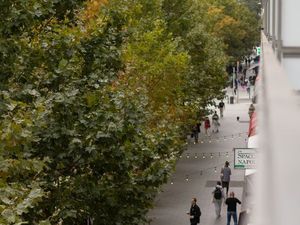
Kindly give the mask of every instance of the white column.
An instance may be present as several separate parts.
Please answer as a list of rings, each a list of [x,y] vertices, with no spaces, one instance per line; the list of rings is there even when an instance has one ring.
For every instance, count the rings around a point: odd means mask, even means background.
[[[268,8],[269,6],[269,30],[270,36],[272,39],[272,41],[274,37],[273,22],[274,24],[273,17],[273,12],[274,14],[273,9],[274,0],[270,0],[269,3]]]
[[[300,6],[300,0],[282,0],[282,28],[281,32],[282,42],[282,62],[290,81],[294,89],[300,90],[300,23],[300,12],[299,14]]]

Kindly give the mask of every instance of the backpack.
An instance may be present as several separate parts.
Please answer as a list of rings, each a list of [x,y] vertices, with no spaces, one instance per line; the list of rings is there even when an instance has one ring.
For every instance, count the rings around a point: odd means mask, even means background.
[[[222,190],[220,188],[216,188],[216,190],[214,192],[214,198],[217,199],[221,199],[222,197]]]
[[[217,114],[214,114],[212,118],[214,120],[218,120],[219,118]]]

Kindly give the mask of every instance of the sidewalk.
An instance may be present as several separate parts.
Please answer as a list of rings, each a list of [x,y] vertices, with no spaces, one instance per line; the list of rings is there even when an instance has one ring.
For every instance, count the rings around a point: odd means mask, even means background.
[[[216,183],[220,178],[220,171],[226,160],[230,161],[232,172],[230,190],[235,192],[237,198],[242,199],[242,188],[244,177],[244,170],[233,170],[233,153],[232,149],[235,147],[246,147],[245,139],[249,124],[246,122],[237,122],[236,117],[239,116],[241,121],[248,121],[248,109],[250,102],[245,99],[239,103],[231,105],[226,104],[224,114],[224,118],[220,119],[221,125],[219,133],[211,135],[211,139],[207,139],[203,133],[203,128],[201,128],[201,134],[198,140],[204,140],[204,143],[193,144],[191,140],[187,149],[182,155],[182,157],[177,163],[176,170],[172,177],[172,181],[163,186],[161,193],[157,196],[154,209],[150,211],[148,216],[152,220],[151,225],[186,225],[190,224],[188,217],[186,214],[190,207],[191,198],[195,196],[198,200],[197,202],[201,209],[202,213],[200,220],[200,224],[211,225],[217,225],[226,224],[226,207],[223,205],[221,218],[216,219],[211,193]],[[234,139],[231,139],[232,134],[238,135],[239,133],[243,133],[241,138],[234,137]],[[205,159],[201,158],[205,152]],[[240,211],[240,207],[238,207],[238,214]],[[214,156],[211,158],[211,153]]]
[[[251,85],[250,88],[250,99],[249,96],[249,92],[248,94],[247,89],[246,87],[242,88],[240,85],[238,91],[236,95],[233,96],[235,97],[234,99],[235,103],[245,103],[249,102],[249,105],[251,100],[254,95],[254,86]],[[233,90],[230,88],[227,89],[228,96],[232,96],[233,94]]]

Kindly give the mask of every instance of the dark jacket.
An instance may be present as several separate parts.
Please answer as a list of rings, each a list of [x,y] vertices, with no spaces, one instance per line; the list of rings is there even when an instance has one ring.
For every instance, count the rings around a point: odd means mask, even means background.
[[[237,202],[239,204],[241,204],[240,200],[234,197],[230,197],[228,198],[227,198],[225,203],[226,203],[228,207],[227,210],[229,212],[234,212],[238,211],[236,209]]]
[[[200,131],[201,123],[198,123],[196,124],[198,133],[200,133]]]
[[[191,206],[190,211],[190,216],[192,216],[194,217],[190,219],[191,224],[194,223],[199,223],[200,221],[201,211],[198,205],[196,204],[193,206]]]

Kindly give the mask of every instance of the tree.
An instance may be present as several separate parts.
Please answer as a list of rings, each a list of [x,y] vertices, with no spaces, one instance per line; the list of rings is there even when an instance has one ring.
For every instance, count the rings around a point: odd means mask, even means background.
[[[79,0],[57,1],[30,0],[26,1],[0,1],[0,49],[1,102],[0,107],[0,203],[0,224],[84,224],[88,217],[94,218],[96,224],[129,224],[136,225],[146,223],[146,214],[162,184],[166,182],[173,170],[178,156],[182,151],[190,126],[206,113],[206,107],[225,94],[221,91],[225,86],[225,66],[228,60],[225,50],[231,53],[232,36],[226,34],[225,30],[236,26],[234,22],[220,26],[221,21],[229,15],[241,23],[219,3],[196,1],[128,0],[95,0],[87,1]],[[216,15],[209,14],[211,7],[221,9]]]
[[[166,0],[163,6],[166,20],[168,23],[168,29],[179,41],[179,49],[185,49],[189,56],[189,68],[186,74],[187,78],[183,86],[186,98],[184,101],[186,105],[192,106],[194,113],[199,119],[207,113],[205,109],[208,105],[213,103],[215,98],[223,98],[224,93],[221,91],[225,87],[226,77],[225,67],[227,60],[223,50],[224,45],[218,37],[216,37],[210,32],[208,24],[204,23],[203,20],[205,12],[202,1],[197,2],[193,1],[185,1],[183,4],[182,1],[172,1]]]
[[[208,0],[208,4],[205,6],[205,10],[207,13],[204,18],[210,21],[210,30],[217,36],[222,39],[225,45],[225,49],[227,54],[230,58],[230,60],[236,61],[241,59],[242,57],[251,53],[252,49],[259,41],[260,34],[259,31],[259,21],[255,14],[248,9],[245,5],[235,0],[216,1]]]
[[[261,0],[244,0],[242,1],[250,10],[250,11],[254,12],[257,17],[258,20],[260,20],[261,10]]]
[[[183,53],[175,53],[174,45],[171,39],[166,40],[160,57],[150,63],[153,67],[156,63],[158,71],[153,75],[150,68],[142,68],[141,75],[159,76],[161,72],[168,74],[163,82],[150,92],[151,79],[140,86],[149,88],[138,92],[134,83],[127,86],[125,75],[129,78],[133,74],[126,69],[133,60],[136,68],[140,70],[136,55],[147,58],[146,51],[129,50],[140,40],[150,47],[164,39],[163,24],[158,23],[148,31],[142,32],[137,36],[124,30],[126,27],[136,29],[136,26],[128,26],[127,16],[117,9],[118,2],[112,3],[105,8],[100,4],[96,4],[96,9],[89,5],[78,12],[72,19],[56,17],[43,21],[44,25],[40,26],[35,17],[30,22],[32,33],[28,33],[27,27],[5,40],[9,48],[15,47],[8,41],[12,41],[18,49],[14,56],[17,60],[9,66],[3,67],[2,74],[6,73],[6,68],[10,69],[1,93],[5,103],[2,110],[1,133],[1,156],[3,161],[1,183],[2,192],[1,224],[15,224],[25,222],[32,224],[70,224],[83,223],[88,216],[92,216],[97,224],[138,224],[145,219],[145,213],[149,207],[160,185],[165,182],[173,166],[183,140],[179,140],[177,124],[168,125],[170,114],[166,114],[159,124],[148,126],[158,117],[163,105],[170,103],[169,110],[175,107],[175,97],[172,90],[166,90],[167,97],[156,103],[159,98],[161,90],[166,87],[173,88],[167,81],[175,69],[184,70],[185,57]],[[152,4],[140,4],[146,11]],[[122,45],[126,51],[123,61],[121,55]],[[121,203],[125,206],[112,211]],[[25,11],[30,9],[30,5],[25,5]],[[153,43],[147,43],[148,38],[152,39]],[[164,64],[159,64],[159,60],[164,60]],[[153,54],[149,48],[148,53]]]

